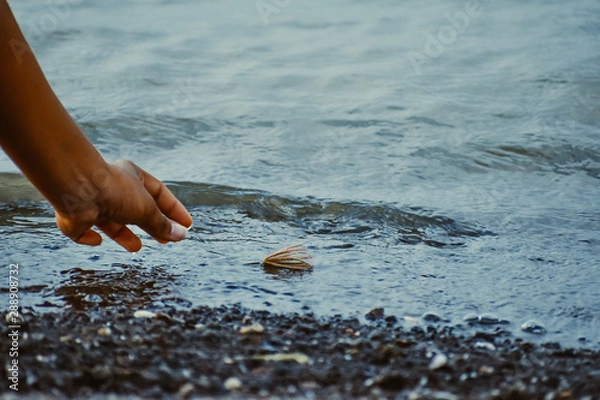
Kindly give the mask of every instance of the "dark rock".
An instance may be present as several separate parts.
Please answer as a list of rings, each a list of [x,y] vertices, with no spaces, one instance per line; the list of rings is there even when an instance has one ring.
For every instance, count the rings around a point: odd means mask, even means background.
[[[383,319],[384,315],[384,309],[382,308],[374,308],[366,314],[365,315],[366,319],[373,321]]]
[[[382,373],[373,379],[373,383],[383,389],[391,391],[398,391],[403,389],[408,386],[410,382],[404,373],[396,371],[388,371]]]

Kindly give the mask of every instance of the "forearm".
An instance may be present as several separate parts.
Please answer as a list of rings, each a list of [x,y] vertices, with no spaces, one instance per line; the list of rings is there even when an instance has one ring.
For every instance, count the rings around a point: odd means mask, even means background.
[[[0,145],[28,178],[59,212],[73,212],[69,207],[69,199],[75,198],[93,202],[95,187],[102,181],[106,163],[66,111],[52,90],[20,30],[5,0],[0,0]]]

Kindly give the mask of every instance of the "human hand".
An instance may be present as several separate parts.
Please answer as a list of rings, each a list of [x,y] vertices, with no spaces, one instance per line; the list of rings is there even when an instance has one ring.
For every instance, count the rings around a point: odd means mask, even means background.
[[[129,161],[120,161],[109,165],[77,125],[52,90],[5,0],[0,1],[0,146],[55,209],[57,224],[63,233],[76,242],[89,245],[99,245],[103,238],[91,228],[96,227],[129,251],[138,251],[142,245],[141,241],[125,224],[136,224],[161,243],[183,240],[192,222],[192,218],[183,206],[161,182]]]
[[[130,252],[135,252],[141,250],[142,242],[125,224],[131,224],[139,226],[156,240],[163,244],[184,239],[192,222],[192,218],[185,208],[164,184],[132,162],[125,160],[120,160],[112,164],[107,164],[107,170],[103,171],[100,179],[97,175],[94,180],[93,196],[87,199],[73,198],[74,204],[69,204],[69,212],[55,211],[57,225],[63,233],[77,243],[96,246],[103,242],[100,234],[93,230],[94,226]]]

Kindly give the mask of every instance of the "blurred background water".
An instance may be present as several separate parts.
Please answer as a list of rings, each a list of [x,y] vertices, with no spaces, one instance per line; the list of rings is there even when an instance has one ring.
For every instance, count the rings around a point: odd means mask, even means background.
[[[21,304],[39,311],[126,303],[132,307],[214,305],[242,302],[243,306],[274,311],[313,311],[319,315],[362,316],[373,307],[385,307],[385,313],[407,318],[400,323],[442,323],[482,329],[506,329],[527,340],[556,341],[568,346],[600,346],[600,3],[595,0],[553,1],[390,1],[327,0],[315,4],[296,0],[50,1],[9,2],[50,81],[69,111],[107,159],[129,158],[167,183],[188,208],[196,221],[187,241],[162,247],[145,236],[145,249],[132,256],[108,241],[98,248],[77,247],[55,228],[52,209],[30,188],[4,153],[0,155],[0,258],[6,271],[9,263],[20,263]],[[313,254],[315,269],[306,273],[272,272],[251,264],[283,246],[304,242]],[[527,321],[544,328],[528,334]]]

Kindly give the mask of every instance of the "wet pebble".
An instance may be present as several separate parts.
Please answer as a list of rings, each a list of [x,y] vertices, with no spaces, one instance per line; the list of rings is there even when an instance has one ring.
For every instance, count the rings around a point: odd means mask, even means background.
[[[123,308],[112,310],[92,310],[93,321],[82,322],[80,313],[52,313],[30,319],[28,346],[31,350],[20,355],[37,381],[30,384],[41,391],[62,394],[67,398],[92,398],[97,391],[105,390],[148,398],[209,396],[217,393],[242,398],[397,398],[433,399],[460,398],[537,398],[551,392],[556,400],[563,397],[581,399],[600,392],[600,359],[597,352],[589,349],[563,349],[552,343],[538,347],[500,332],[500,327],[486,328],[474,335],[455,335],[449,330],[418,327],[410,330],[381,323],[361,325],[354,319],[331,318],[322,322],[310,315],[294,315],[256,314],[240,307],[201,308],[178,311],[168,308],[163,309],[172,322],[166,323],[158,318],[149,319],[131,318],[132,310]],[[253,324],[242,325],[245,314],[263,323],[269,335],[244,336],[239,333],[242,326],[248,328]],[[79,387],[84,380],[95,385],[86,396],[78,396]],[[103,340],[99,333],[109,333],[103,328],[110,328],[112,335]],[[207,324],[202,332],[196,328],[202,323]],[[171,346],[175,351],[164,351]]]
[[[470,323],[475,323],[479,322],[479,315],[478,315],[474,313],[470,313],[466,315],[465,315],[463,319],[463,321]]]
[[[240,328],[240,334],[259,334],[264,332],[264,327],[259,323],[254,323],[254,324]]]
[[[488,375],[492,375],[495,371],[493,367],[482,365],[479,369],[479,374],[483,376]]]
[[[102,336],[108,336],[112,334],[112,332],[110,328],[108,327],[102,327],[98,329],[97,333]]]
[[[194,389],[194,385],[188,382],[188,383],[183,384],[178,391],[178,393],[177,393],[180,398],[187,398],[192,393]]]
[[[302,365],[313,363],[310,358],[304,354],[300,353],[289,353],[287,354],[275,354],[259,355],[254,357],[255,360],[267,361],[278,362],[288,362],[292,361]]]
[[[474,343],[473,347],[479,349],[484,349],[492,351],[495,351],[496,349],[495,345],[489,342],[485,341],[478,341]]]
[[[407,386],[409,382],[408,378],[404,373],[396,371],[386,371],[381,373],[372,380],[373,385],[379,386],[383,389],[388,390],[400,390]]]
[[[367,320],[375,321],[376,320],[382,319],[384,316],[384,309],[382,308],[374,308],[368,312],[365,316]]]
[[[486,325],[491,325],[508,324],[511,323],[507,320],[500,318],[493,314],[487,314],[489,313],[479,315],[472,313],[466,315],[463,319],[466,322],[473,324]]]
[[[521,325],[521,330],[528,333],[540,335],[546,333],[546,329],[541,322],[540,322],[536,320],[532,319],[525,322]]]
[[[67,343],[71,341],[73,337],[66,335],[59,337],[59,341],[62,343]]]
[[[157,312],[159,313],[156,313],[155,317],[157,320],[161,320],[167,322],[173,322],[173,318],[169,315],[162,312]]]
[[[479,318],[479,323],[483,325],[487,325],[506,324],[510,322],[508,321],[500,318],[493,314],[482,314]]]
[[[226,379],[224,383],[224,385],[225,389],[230,390],[240,390],[242,387],[242,382],[239,378],[235,377],[231,377],[227,379]]]
[[[154,318],[156,317],[156,313],[150,311],[144,310],[139,310],[134,313],[134,317],[137,318]]]
[[[426,322],[435,323],[443,322],[447,322],[449,321],[445,319],[436,313],[434,312],[427,312],[422,316],[422,320]]]
[[[447,365],[448,361],[448,359],[446,355],[442,353],[437,353],[432,359],[429,365],[429,369],[432,370],[436,370],[441,368]]]

